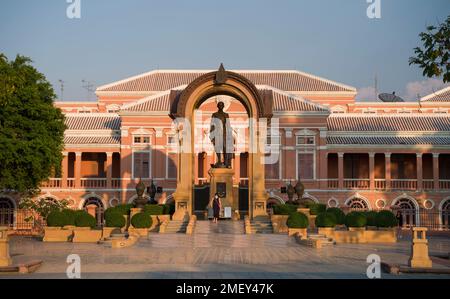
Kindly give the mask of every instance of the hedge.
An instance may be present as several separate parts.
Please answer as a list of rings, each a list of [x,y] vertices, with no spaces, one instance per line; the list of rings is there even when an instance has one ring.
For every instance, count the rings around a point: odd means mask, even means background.
[[[305,214],[298,212],[293,212],[295,213],[291,213],[287,221],[287,226],[290,228],[307,228],[309,224],[309,222],[308,218]]]
[[[308,206],[310,210],[310,214],[313,215],[318,215],[323,213],[326,212],[326,206],[325,204],[315,203],[309,203]]]
[[[87,227],[94,228],[96,225],[96,221],[95,217],[94,217],[85,211],[77,213],[75,220],[75,223],[76,227]]]
[[[336,219],[336,224],[340,225],[345,224],[345,214],[341,209],[334,207],[332,208],[328,208],[326,211],[326,213],[330,213],[335,215]]]
[[[365,227],[367,223],[367,218],[365,213],[363,212],[353,211],[346,215],[345,221],[345,225],[348,227],[354,227],[358,228],[361,227]]]
[[[110,227],[121,228],[125,226],[126,225],[126,221],[125,220],[124,215],[116,211],[114,211],[105,215],[105,223],[106,227]]]
[[[298,207],[296,205],[288,204],[283,204],[279,205],[274,205],[273,207],[273,211],[275,215],[289,215],[296,212]]]
[[[378,227],[387,228],[391,227],[395,227],[398,225],[398,221],[394,214],[390,211],[383,210],[378,213],[375,220],[377,228]]]
[[[148,205],[144,206],[143,212],[148,214],[151,215],[163,215],[164,213],[167,209],[165,206],[161,205],[151,204],[153,205]]]
[[[336,226],[337,222],[335,214],[326,212],[318,215],[317,216],[315,222],[316,227],[321,227],[328,228],[332,227],[333,228]]]
[[[50,227],[61,227],[66,226],[69,221],[67,216],[66,213],[63,213],[59,211],[51,211],[47,217],[47,226]]]
[[[152,224],[152,219],[149,214],[145,213],[138,213],[133,216],[131,220],[131,223],[134,228],[150,228]]]
[[[75,221],[77,213],[77,211],[69,209],[66,209],[61,212],[67,217],[67,221],[65,225],[72,226],[76,225],[75,224]]]
[[[367,213],[366,211],[367,224],[365,225],[370,226],[377,226],[376,219],[378,212],[374,211],[368,211]]]

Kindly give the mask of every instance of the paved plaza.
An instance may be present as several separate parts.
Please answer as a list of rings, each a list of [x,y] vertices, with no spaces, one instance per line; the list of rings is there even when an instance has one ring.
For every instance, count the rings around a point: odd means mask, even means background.
[[[141,239],[135,247],[123,249],[112,249],[104,245],[64,243],[45,243],[31,237],[12,237],[10,242],[11,254],[15,262],[35,260],[44,260],[43,266],[35,273],[26,275],[0,274],[0,278],[66,278],[67,256],[71,254],[77,254],[81,257],[82,267],[82,278],[117,278],[214,279],[254,278],[258,279],[297,278],[366,278],[367,263],[366,259],[369,254],[378,254],[383,262],[406,264],[410,249],[410,240],[406,237],[401,238],[397,244],[362,245],[344,244],[318,250],[297,244],[294,238],[279,234],[260,234],[256,235],[207,233],[190,235],[176,234],[151,234],[148,239]],[[441,255],[450,253],[450,239],[443,237],[430,237],[430,255]],[[382,278],[450,278],[450,275],[412,274],[394,275],[382,274]],[[436,266],[443,267],[446,263],[439,264],[435,261]]]

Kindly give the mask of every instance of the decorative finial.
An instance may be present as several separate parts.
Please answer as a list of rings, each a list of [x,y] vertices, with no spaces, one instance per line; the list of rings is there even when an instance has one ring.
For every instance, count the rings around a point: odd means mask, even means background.
[[[222,62],[217,72],[215,80],[215,84],[224,84],[227,79],[227,73],[223,65],[223,63]]]

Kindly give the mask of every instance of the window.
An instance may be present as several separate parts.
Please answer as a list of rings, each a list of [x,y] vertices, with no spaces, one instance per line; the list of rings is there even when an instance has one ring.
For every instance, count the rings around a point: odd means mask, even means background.
[[[175,135],[168,135],[167,138],[167,145],[172,146],[176,146],[177,144],[177,139]]]
[[[177,177],[177,153],[170,153],[170,151],[167,155],[167,178],[170,179],[176,179]]]
[[[133,155],[133,177],[136,178],[150,178],[150,153],[148,152],[134,152]]]
[[[297,145],[315,145],[315,137],[313,136],[297,136]]]
[[[141,136],[138,135],[134,136],[133,141],[134,139],[134,144],[150,144],[150,136]]]
[[[280,177],[280,155],[275,163],[266,163],[265,166],[265,175],[266,179],[273,179],[271,180],[279,179]],[[266,157],[270,157],[270,154],[267,154]],[[266,159],[269,160],[270,160],[270,158]]]
[[[310,180],[314,179],[314,154],[312,151],[311,153],[305,152],[299,152],[297,155],[297,178],[301,180]]]

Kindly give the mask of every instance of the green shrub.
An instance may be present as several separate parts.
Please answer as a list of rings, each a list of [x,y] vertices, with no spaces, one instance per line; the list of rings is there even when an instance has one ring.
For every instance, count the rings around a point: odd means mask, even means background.
[[[378,212],[374,211],[369,211],[364,214],[366,214],[367,222],[366,226],[377,226],[376,221],[376,219]]]
[[[62,227],[68,224],[68,218],[66,214],[59,211],[53,211],[49,213],[47,217],[47,226],[52,227]]]
[[[273,211],[275,215],[289,215],[296,212],[298,207],[296,205],[286,204],[283,204],[279,205],[274,205],[273,207]]]
[[[336,226],[337,222],[335,214],[333,213],[332,213],[325,212],[318,215],[317,216],[315,222],[316,227],[329,228],[333,228]]]
[[[363,212],[353,211],[346,215],[345,221],[345,225],[348,227],[357,227],[355,228],[365,227],[367,223],[367,218],[365,213]]]
[[[313,215],[318,215],[323,213],[326,212],[326,205],[324,204],[316,203],[312,203],[308,205],[310,210],[310,214]]]
[[[175,205],[165,204],[160,205],[163,206],[163,215],[169,215],[173,214],[172,211],[172,206],[173,208],[173,212],[175,212]]]
[[[121,228],[125,226],[126,224],[126,222],[124,216],[120,213],[116,211],[114,211],[107,214],[105,214],[105,223],[106,227],[112,227]]]
[[[290,228],[307,228],[309,224],[309,222],[308,218],[305,214],[298,212],[292,212],[288,218],[287,222],[287,226]]]
[[[72,226],[76,225],[75,224],[75,220],[77,213],[75,210],[67,209],[66,209],[61,212],[67,217],[67,221],[65,225]]]
[[[131,220],[131,223],[134,228],[150,228],[152,224],[152,219],[149,214],[145,213],[138,213],[133,216]]]
[[[390,211],[382,210],[384,211],[381,211],[377,214],[375,222],[377,227],[387,228],[391,227],[395,227],[398,225],[398,221],[394,214]]]
[[[146,205],[143,210],[144,212],[150,215],[162,215],[164,214],[165,206],[161,205],[157,205],[154,204],[150,205]]]
[[[95,217],[84,211],[80,212],[78,212],[75,219],[75,223],[76,227],[87,227],[94,228],[96,225],[96,221]]]
[[[332,208],[328,208],[326,211],[326,213],[330,213],[335,215],[336,220],[336,224],[343,225],[341,224],[345,224],[345,214],[341,209],[334,207]]]

